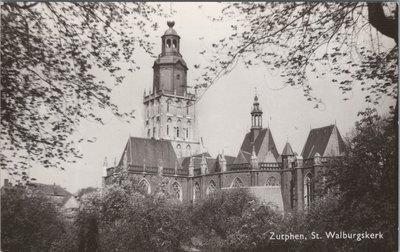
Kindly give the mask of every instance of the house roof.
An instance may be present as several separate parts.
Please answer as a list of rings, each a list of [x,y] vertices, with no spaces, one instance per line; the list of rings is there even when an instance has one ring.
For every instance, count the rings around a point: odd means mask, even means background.
[[[345,147],[344,142],[335,124],[329,126],[313,129],[310,132],[306,142],[303,148],[302,153],[303,158],[312,158],[317,153],[323,156],[327,148],[328,143],[334,133],[337,133],[337,138],[339,154],[343,152]]]
[[[157,167],[162,164],[163,168],[174,168],[177,164],[179,169],[180,164],[178,160],[172,145],[170,141],[166,140],[150,139],[146,138],[130,137],[125,147],[124,151],[120,160],[119,165],[123,164],[125,159],[128,164],[136,166],[141,166],[145,165],[149,167]]]
[[[60,198],[55,201],[58,203],[62,206],[63,205],[67,202],[70,197],[75,196],[59,185],[53,184],[31,183],[29,183],[28,186],[31,190],[41,194],[48,197],[58,198]]]
[[[289,142],[286,142],[286,143],[283,150],[281,155],[286,156],[290,156],[294,155],[294,153],[291,146]]]

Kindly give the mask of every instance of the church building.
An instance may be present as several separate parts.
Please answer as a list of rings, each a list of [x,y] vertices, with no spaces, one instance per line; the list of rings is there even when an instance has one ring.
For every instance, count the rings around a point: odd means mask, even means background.
[[[323,175],[325,170],[344,153],[344,142],[335,124],[311,130],[300,155],[296,154],[288,141],[281,152],[276,148],[271,129],[262,125],[262,111],[257,94],[254,98],[253,106],[250,112],[251,128],[250,132],[244,134],[242,144],[236,156],[228,156],[222,153],[213,158],[209,153],[201,151],[196,124],[196,95],[188,92],[187,75],[188,68],[180,52],[180,37],[173,28],[174,22],[167,22],[169,27],[161,38],[161,53],[153,64],[153,89],[144,94],[143,102],[145,113],[145,137],[129,137],[118,163],[111,167],[105,164],[103,177],[104,185],[115,183],[116,173],[121,170],[136,181],[149,193],[153,192],[161,176],[169,181],[168,185],[178,200],[193,203],[202,198],[209,197],[217,190],[227,190],[231,188],[244,187],[261,200],[272,203],[280,211],[288,212],[298,209],[305,209],[314,199],[316,190],[323,187],[325,181]]]

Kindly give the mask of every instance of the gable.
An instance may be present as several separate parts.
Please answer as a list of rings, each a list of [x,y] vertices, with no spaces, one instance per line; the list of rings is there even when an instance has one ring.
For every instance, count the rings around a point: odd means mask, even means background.
[[[318,153],[322,156],[333,156],[340,155],[340,153],[344,152],[344,143],[336,126],[334,125],[324,127],[311,130],[302,151],[302,155],[305,159],[309,158],[313,158],[316,153]]]
[[[180,164],[170,141],[134,137],[130,137],[126,145],[123,153],[119,163],[119,166],[123,165],[125,162],[131,165],[136,166],[141,166],[145,165],[148,167],[157,167],[161,165],[165,168],[175,168],[176,164],[180,169]]]

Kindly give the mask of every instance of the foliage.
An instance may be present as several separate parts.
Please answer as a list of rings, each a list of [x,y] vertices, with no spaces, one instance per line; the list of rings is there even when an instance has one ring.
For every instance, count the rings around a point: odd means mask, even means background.
[[[1,229],[2,251],[50,251],[54,243],[62,236],[64,228],[64,224],[61,216],[54,203],[42,196],[30,193],[22,187],[6,188],[1,197]]]
[[[397,246],[398,182],[397,125],[393,122],[394,114],[383,118],[377,115],[375,110],[369,109],[361,113],[362,119],[357,123],[352,136],[348,139],[346,153],[339,165],[331,166],[326,173],[327,178],[325,194],[317,199],[302,217],[304,221],[300,222],[298,227],[305,232],[310,232],[314,231],[322,234],[326,231],[342,231],[356,233],[367,231],[372,232],[383,232],[384,239],[366,240],[355,242],[351,240],[332,239],[316,240],[293,244],[296,251],[397,251]]]
[[[332,83],[338,84],[339,88],[343,93],[351,91],[355,84],[361,85],[363,90],[368,90],[369,94],[365,97],[366,101],[376,103],[384,96],[397,97],[398,65],[397,61],[398,41],[398,5],[394,3],[336,2],[277,2],[255,3],[248,2],[244,3],[226,3],[220,16],[212,19],[216,21],[232,23],[230,34],[212,44],[210,63],[204,67],[204,73],[199,84],[208,86],[212,84],[223,75],[228,73],[240,62],[244,63],[247,68],[256,65],[265,65],[269,70],[282,77],[284,81],[284,86],[300,86],[308,100],[318,103],[323,102],[312,94],[313,84],[310,80],[327,76]],[[382,34],[394,40],[395,44],[385,43]]]
[[[160,12],[158,6],[142,3],[84,3],[80,2],[58,3],[43,2],[27,3],[8,3],[1,4],[1,62],[1,138],[2,142],[1,167],[8,170],[10,174],[19,175],[24,179],[29,179],[24,171],[32,162],[47,167],[62,167],[63,162],[69,162],[81,156],[75,147],[76,141],[70,136],[77,131],[80,122],[84,119],[102,123],[101,117],[95,113],[97,109],[110,110],[115,116],[127,118],[131,113],[120,112],[111,99],[110,94],[113,87],[121,83],[124,77],[121,71],[124,62],[129,64],[129,70],[132,71],[139,68],[134,61],[135,51],[139,48],[150,54],[154,45],[148,38],[147,32],[158,28],[151,18]],[[109,78],[107,80],[98,78],[99,73]],[[78,139],[79,143],[84,139]]]
[[[87,247],[91,245],[93,250],[97,249],[107,251],[179,251],[183,242],[189,240],[191,232],[187,224],[188,222],[186,211],[186,206],[173,200],[167,196],[161,196],[157,189],[152,195],[147,195],[144,191],[138,190],[136,183],[130,181],[126,181],[121,185],[113,185],[106,188],[100,193],[96,192],[85,196],[82,203],[82,208],[78,218],[78,222],[81,229],[81,235],[80,242],[84,248],[79,251],[92,251]]]

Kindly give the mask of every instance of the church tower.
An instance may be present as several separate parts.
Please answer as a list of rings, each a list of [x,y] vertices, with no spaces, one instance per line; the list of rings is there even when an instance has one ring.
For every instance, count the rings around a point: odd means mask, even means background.
[[[263,113],[261,107],[260,107],[257,94],[256,94],[254,98],[253,107],[252,106],[251,117],[251,121],[252,119],[251,126],[251,130],[253,137],[253,142],[257,138],[262,128],[262,115]]]
[[[147,138],[161,139],[170,140],[178,157],[188,156],[199,153],[200,147],[196,132],[196,113],[195,108],[196,96],[187,92],[187,72],[188,68],[180,53],[180,37],[173,28],[175,23],[174,21],[167,21],[168,28],[165,32],[161,39],[162,44],[161,53],[155,61],[153,67],[153,88],[148,93],[144,92],[145,122],[145,133]]]

